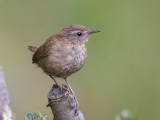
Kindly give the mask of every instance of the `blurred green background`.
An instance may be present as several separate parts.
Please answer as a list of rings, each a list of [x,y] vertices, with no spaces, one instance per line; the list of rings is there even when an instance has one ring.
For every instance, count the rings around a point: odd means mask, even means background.
[[[27,112],[34,112],[39,111],[47,115],[52,119],[52,114],[50,108],[46,108],[47,103],[47,95],[53,83],[53,81],[46,75],[37,66],[32,64],[32,53],[26,49],[28,45],[40,46],[47,38],[56,33],[66,26],[74,24],[81,24],[91,29],[98,29],[103,31],[103,32],[92,35],[87,45],[88,51],[88,58],[84,68],[75,74],[68,78],[69,81],[73,89],[77,95],[80,106],[80,110],[84,113],[86,120],[114,120],[116,115],[124,109],[130,110],[132,114],[140,120],[158,120],[160,111],[160,38],[160,0],[76,0],[14,0],[0,0],[0,65],[4,68],[7,84],[10,94],[12,108],[16,115],[17,120],[22,120]],[[59,82],[63,82],[60,78]]]

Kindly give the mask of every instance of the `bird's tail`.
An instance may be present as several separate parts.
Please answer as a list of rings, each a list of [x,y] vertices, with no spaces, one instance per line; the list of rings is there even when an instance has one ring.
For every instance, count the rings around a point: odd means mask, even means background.
[[[32,52],[36,52],[38,48],[33,46],[28,46],[28,49]]]

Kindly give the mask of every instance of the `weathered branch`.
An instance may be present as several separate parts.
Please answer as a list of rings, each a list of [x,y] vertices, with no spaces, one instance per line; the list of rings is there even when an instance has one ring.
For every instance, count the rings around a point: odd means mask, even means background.
[[[10,101],[9,94],[7,90],[5,80],[3,70],[1,66],[0,68],[0,120],[13,120],[13,116],[12,111],[10,105]]]
[[[48,94],[48,98],[49,104],[46,106],[50,106],[54,117],[54,120],[84,120],[84,117],[83,115],[79,110],[76,114],[75,112],[77,104],[75,100],[73,95],[68,92],[68,91],[63,89],[62,91],[59,91],[59,87],[58,89],[56,85],[55,86],[54,84],[52,88]],[[67,86],[62,85],[65,87]]]

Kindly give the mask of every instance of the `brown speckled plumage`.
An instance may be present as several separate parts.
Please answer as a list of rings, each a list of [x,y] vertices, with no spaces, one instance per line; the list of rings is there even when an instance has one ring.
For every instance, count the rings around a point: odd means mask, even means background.
[[[70,26],[65,28],[61,31],[55,35],[54,35],[47,39],[47,41],[42,45],[38,48],[30,46],[28,48],[33,52],[35,52],[32,59],[33,63],[35,63],[40,67],[44,70],[43,71],[49,75],[56,81],[54,78],[57,77],[66,79],[69,76],[79,70],[84,66],[87,56],[87,52],[86,45],[85,45],[88,40],[89,35],[93,33],[99,32],[99,30],[90,30],[87,28],[81,25],[72,25]],[[59,87],[59,83],[57,81],[56,83],[57,85],[57,82]]]

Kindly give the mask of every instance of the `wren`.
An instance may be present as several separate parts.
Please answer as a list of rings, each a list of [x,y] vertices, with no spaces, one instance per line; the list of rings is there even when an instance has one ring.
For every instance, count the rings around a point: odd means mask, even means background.
[[[94,33],[100,32],[100,30],[91,30],[81,25],[72,25],[63,29],[58,33],[48,38],[46,42],[39,47],[29,46],[28,45],[28,49],[34,53],[32,60],[32,62],[37,64],[38,66],[42,68],[44,72],[50,76],[55,82],[56,84],[59,88],[60,90],[67,89],[61,85],[55,78],[63,78],[66,82],[69,89],[72,94],[73,92],[67,80],[67,77],[81,69],[84,65],[86,61],[87,55],[87,53],[86,44],[90,35]]]

